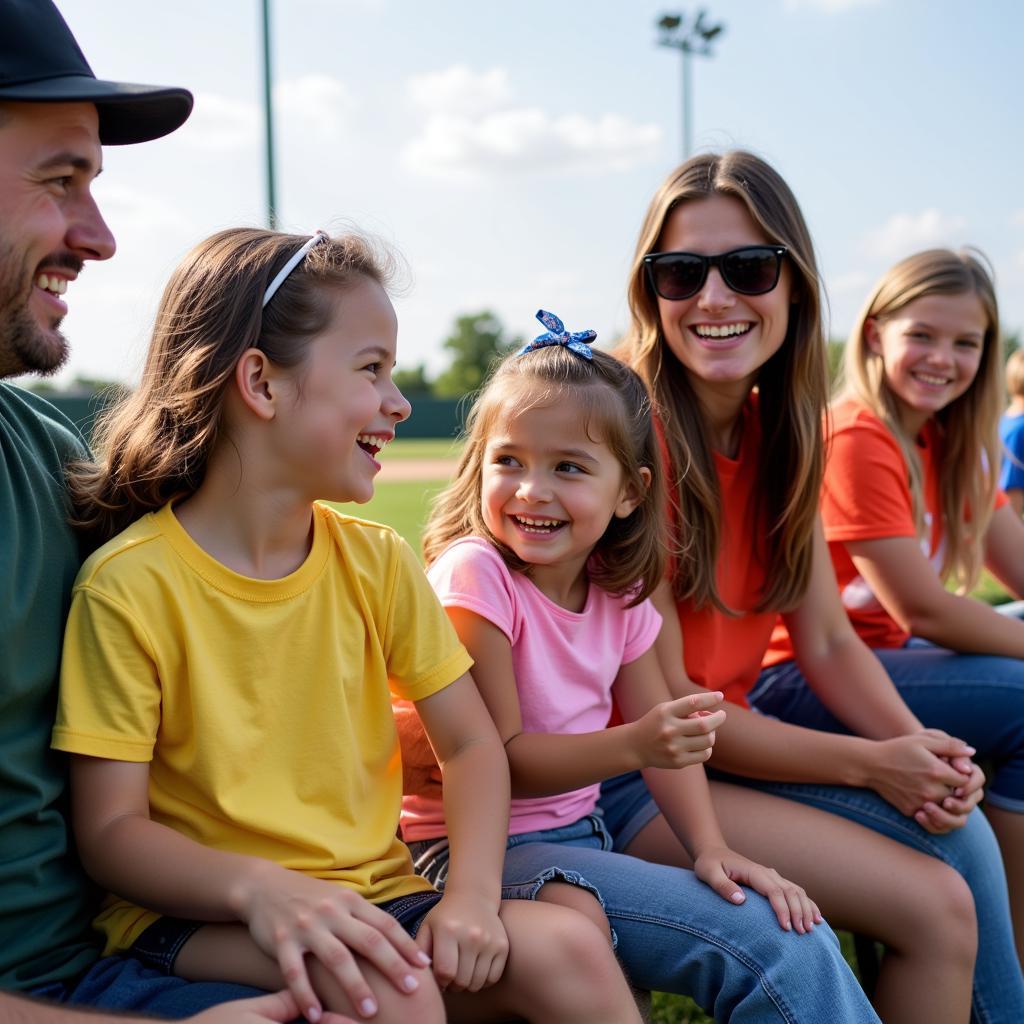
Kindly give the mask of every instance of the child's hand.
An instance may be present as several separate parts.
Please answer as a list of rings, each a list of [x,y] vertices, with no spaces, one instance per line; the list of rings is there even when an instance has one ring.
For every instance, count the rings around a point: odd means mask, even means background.
[[[737,883],[748,886],[768,899],[782,927],[787,931],[794,929],[802,935],[824,920],[817,906],[800,886],[782,877],[773,869],[765,867],[738,854],[726,847],[713,847],[702,851],[695,861],[694,870],[697,876],[729,902],[739,904],[745,901],[745,896]]]
[[[507,936],[496,907],[479,898],[448,891],[422,922],[416,941],[432,957],[434,974],[442,991],[447,990],[476,992],[497,982],[505,969],[509,945]]]
[[[674,769],[705,762],[710,757],[715,738],[715,731],[726,719],[725,709],[710,710],[721,703],[724,695],[717,690],[703,693],[693,694],[656,705],[632,724],[635,751],[643,767]]]
[[[400,992],[411,992],[419,986],[409,966],[424,968],[431,961],[395,919],[348,888],[268,864],[264,873],[250,885],[240,901],[240,913],[257,945],[276,962],[305,1019],[315,1023],[322,1015],[322,1006],[312,987],[304,960],[306,953],[316,957],[333,976],[355,1006],[367,1017],[376,1012],[377,1003],[352,953],[356,953],[375,965]]]

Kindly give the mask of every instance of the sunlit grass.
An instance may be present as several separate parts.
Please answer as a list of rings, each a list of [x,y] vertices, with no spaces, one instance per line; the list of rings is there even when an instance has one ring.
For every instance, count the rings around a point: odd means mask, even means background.
[[[462,447],[461,442],[451,439],[410,438],[405,440],[400,437],[401,426],[399,426],[399,437],[385,447],[382,457],[382,461],[421,459],[425,460],[444,459],[457,459]]]
[[[345,514],[389,525],[405,538],[416,552],[420,553],[420,538],[427,518],[431,499],[447,484],[446,480],[422,481],[383,482],[376,486],[374,497],[365,504],[346,503],[335,505]]]

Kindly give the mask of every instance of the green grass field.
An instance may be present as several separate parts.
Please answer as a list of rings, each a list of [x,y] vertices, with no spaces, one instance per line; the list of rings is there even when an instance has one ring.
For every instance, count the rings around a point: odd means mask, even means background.
[[[406,539],[416,552],[420,552],[420,536],[428,514],[430,501],[445,486],[446,480],[432,481],[402,481],[378,484],[373,498],[365,504],[343,504],[336,506],[346,514],[391,526]]]
[[[461,442],[454,439],[411,438],[407,439],[399,438],[387,445],[382,456],[384,460],[438,459],[457,458],[461,449]]]

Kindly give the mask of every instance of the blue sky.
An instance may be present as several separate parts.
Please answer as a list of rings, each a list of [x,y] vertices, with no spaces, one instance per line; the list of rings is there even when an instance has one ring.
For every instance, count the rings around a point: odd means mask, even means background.
[[[625,278],[642,214],[653,189],[681,157],[680,55],[656,44],[655,20],[667,11],[698,9],[636,0],[527,0],[501,5],[480,0],[273,0],[278,196],[282,227],[303,232],[355,223],[396,245],[409,265],[408,288],[398,297],[400,365],[443,366],[442,342],[456,314],[493,308],[513,332],[533,336],[538,306],[557,312],[571,329],[593,328],[608,343],[626,327]],[[708,0],[709,19],[726,24],[712,59],[693,59],[693,136],[696,149],[751,148],[769,159],[792,184],[814,236],[831,303],[833,336],[844,335],[873,280],[895,259],[931,245],[977,244],[994,263],[1006,330],[1024,329],[1024,82],[1020,70],[1024,4],[1000,0]],[[91,267],[68,294],[72,358],[63,376],[136,377],[160,289],[177,260],[199,238],[222,227],[263,222],[264,206],[258,0],[56,0],[99,77],[185,85],[196,93],[196,112],[181,132],[152,144],[108,149],[97,193],[120,245],[114,261]]]

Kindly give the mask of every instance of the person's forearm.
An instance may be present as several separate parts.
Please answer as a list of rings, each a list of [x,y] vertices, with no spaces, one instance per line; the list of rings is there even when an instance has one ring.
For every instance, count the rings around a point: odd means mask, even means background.
[[[628,740],[633,725],[627,724],[588,733],[571,734],[521,733],[510,739],[506,745],[511,774],[512,794],[518,798],[539,797],[567,792],[600,782],[617,775],[645,767]]]
[[[252,892],[272,875],[287,870],[269,861],[208,848],[165,826],[139,815],[123,815],[95,831],[86,843],[80,843],[80,852],[85,869],[99,885],[118,895],[162,914],[203,921],[244,921],[243,910]]]
[[[973,598],[951,594],[945,594],[931,606],[915,611],[903,626],[913,635],[925,639],[939,646],[962,652],[1024,658],[1024,622],[1012,617],[1001,615],[986,604]]]
[[[905,703],[877,658],[851,631],[848,637],[841,638],[819,656],[799,652],[798,663],[808,683],[825,706],[855,734],[872,739],[886,739],[919,731],[923,726]]]
[[[451,853],[446,892],[471,891],[485,897],[500,901],[500,882],[508,830],[509,777],[506,758],[496,734],[493,739],[471,740],[441,764],[444,808]]]
[[[709,763],[716,768],[752,778],[785,782],[811,782],[857,786],[866,785],[874,740],[804,728],[775,720],[735,705],[729,705],[727,722],[717,731],[715,747]]]
[[[713,806],[705,772],[700,765],[678,769],[644,769],[643,776],[649,791],[659,809],[676,836],[694,861],[708,847],[726,847]]]

